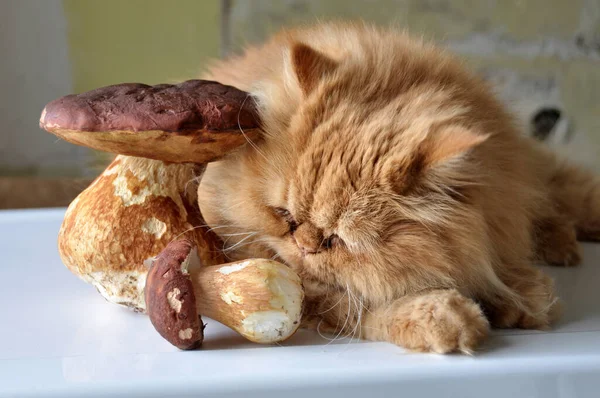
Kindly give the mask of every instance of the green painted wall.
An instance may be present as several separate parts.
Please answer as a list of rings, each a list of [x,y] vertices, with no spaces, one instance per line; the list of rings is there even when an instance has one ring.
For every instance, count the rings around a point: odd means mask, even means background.
[[[138,82],[153,84],[177,81],[196,77],[207,59],[219,56],[219,43],[220,9],[218,0],[63,0],[68,28],[68,41],[73,74],[73,85],[75,92],[83,92],[101,86],[124,82]]]

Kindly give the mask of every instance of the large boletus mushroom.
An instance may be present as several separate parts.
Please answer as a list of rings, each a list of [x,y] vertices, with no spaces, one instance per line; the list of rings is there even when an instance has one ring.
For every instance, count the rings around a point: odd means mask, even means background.
[[[211,81],[193,80],[176,85],[119,84],[76,95],[69,95],[50,102],[43,110],[40,122],[42,128],[72,143],[119,154],[100,176],[72,202],[68,209],[59,234],[59,251],[64,264],[74,273],[95,286],[108,301],[144,311],[145,305],[143,294],[148,261],[160,253],[169,242],[184,236],[194,241],[204,265],[224,263],[218,237],[207,228],[197,205],[197,189],[205,164],[228,154],[257,136],[259,129],[259,120],[253,100],[243,91]]]
[[[281,341],[291,336],[299,327],[304,295],[299,277],[283,264],[263,258],[225,265],[220,240],[205,224],[197,204],[197,189],[206,163],[221,158],[258,136],[259,122],[253,100],[243,91],[213,82],[195,80],[176,85],[158,85],[124,84],[106,87],[82,94],[63,97],[48,104],[42,113],[40,126],[69,142],[120,154],[93,183],[72,202],[67,211],[59,233],[59,251],[65,265],[74,273],[94,285],[107,300],[149,313],[154,328],[169,342],[181,349],[191,349],[200,346],[203,336],[203,324],[198,314],[204,314],[225,324],[252,341],[266,344]]]

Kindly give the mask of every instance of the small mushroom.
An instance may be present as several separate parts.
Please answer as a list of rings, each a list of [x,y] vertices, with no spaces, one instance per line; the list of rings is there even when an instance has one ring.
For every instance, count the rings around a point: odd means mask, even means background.
[[[304,295],[300,279],[297,274],[282,263],[265,259],[251,259],[232,263],[203,267],[193,244],[188,239],[170,243],[155,260],[149,272],[145,287],[146,307],[153,325],[164,338],[177,347],[184,349],[196,347],[202,335],[202,322],[196,323],[196,314],[204,315],[229,327],[251,341],[266,344],[280,342],[292,336],[300,325]],[[195,302],[195,310],[191,310]]]
[[[195,296],[188,272],[188,267],[192,253],[193,244],[188,240],[181,240],[170,243],[157,257],[147,275],[145,293],[146,308],[152,324],[161,336],[180,349],[194,349],[201,345],[203,337],[203,326],[201,318],[197,313]]]

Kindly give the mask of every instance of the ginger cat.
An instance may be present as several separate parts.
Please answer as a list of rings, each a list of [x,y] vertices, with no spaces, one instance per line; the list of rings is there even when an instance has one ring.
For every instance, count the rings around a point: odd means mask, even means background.
[[[392,29],[378,28],[361,23],[328,23],[280,33],[262,46],[248,48],[243,55],[217,62],[204,77],[250,92],[261,113],[264,136],[221,161],[209,164],[199,189],[199,204],[209,225],[225,240],[225,251],[232,260],[253,257],[275,258],[286,263],[301,275],[306,291],[305,325],[334,333],[390,342],[418,351],[473,353],[491,327],[544,329],[557,317],[559,307],[551,279],[533,264],[538,260],[557,265],[575,265],[580,259],[577,238],[600,238],[600,191],[592,174],[562,161],[518,132],[510,116],[482,81],[468,72],[457,60],[435,47]]]

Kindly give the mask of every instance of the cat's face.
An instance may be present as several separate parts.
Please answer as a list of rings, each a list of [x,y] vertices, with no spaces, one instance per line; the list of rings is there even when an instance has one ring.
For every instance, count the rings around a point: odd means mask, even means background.
[[[225,161],[209,165],[199,192],[200,205],[209,223],[219,228],[229,247],[241,256],[273,256],[290,265],[305,278],[358,293],[369,301],[384,301],[412,289],[417,290],[444,283],[448,259],[443,247],[455,238],[450,226],[453,212],[465,217],[468,192],[460,184],[462,168],[457,166],[465,152],[485,140],[455,123],[460,110],[452,104],[446,105],[444,95],[425,88],[403,96],[384,94],[385,88],[372,87],[370,92],[359,95],[361,85],[351,70],[344,73],[331,73],[331,78],[316,87],[310,75],[317,65],[324,62],[323,68],[336,68],[335,64],[304,48],[296,67],[304,97],[283,130],[265,136],[262,141]],[[306,65],[312,66],[309,71],[303,70]]]

